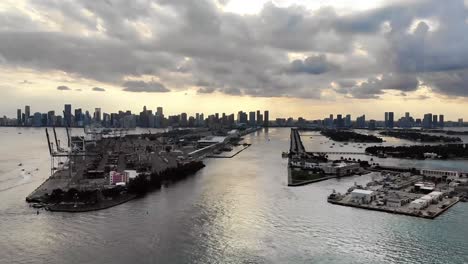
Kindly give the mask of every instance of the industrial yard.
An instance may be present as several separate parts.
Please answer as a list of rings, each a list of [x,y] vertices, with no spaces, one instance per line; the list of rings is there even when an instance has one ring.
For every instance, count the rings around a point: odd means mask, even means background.
[[[51,176],[25,199],[29,202],[34,202],[34,206],[47,208],[53,211],[86,211],[106,208],[135,198],[139,193],[128,188],[132,181],[138,177],[142,177],[153,184],[172,180],[168,175],[177,170],[181,176],[200,169],[204,166],[202,160],[208,156],[225,152],[230,152],[235,149],[234,155],[247,147],[239,143],[242,135],[256,130],[251,128],[242,131],[234,130],[224,131],[220,130],[214,131],[205,128],[197,129],[172,130],[167,132],[152,134],[127,135],[109,136],[98,131],[87,132],[85,136],[74,136],[67,132],[67,146],[61,146],[54,129],[52,137],[46,129],[46,133],[51,157]]]
[[[328,202],[335,204],[366,209],[406,215],[432,219],[438,216],[455,204],[460,201],[461,195],[455,191],[458,184],[466,184],[467,180],[466,176],[453,171],[421,170],[415,173],[407,172],[400,172],[383,170],[379,172],[373,172],[373,180],[364,186],[356,184],[348,189],[346,193],[341,194],[334,191],[328,198]]]

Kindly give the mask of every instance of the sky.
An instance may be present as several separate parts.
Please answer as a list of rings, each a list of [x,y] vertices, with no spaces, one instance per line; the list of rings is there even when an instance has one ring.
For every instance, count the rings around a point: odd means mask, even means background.
[[[271,117],[300,117],[316,119],[339,113],[355,116],[366,114],[367,118],[383,119],[384,111],[394,111],[397,118],[407,112],[418,118],[425,113],[445,114],[447,120],[468,119],[468,1],[460,0],[371,0],[106,0],[100,1],[78,0],[1,0],[0,5],[0,115],[15,117],[17,109],[31,104],[32,112],[61,111],[65,103],[91,110],[100,106],[105,113],[121,110],[141,111],[144,105],[153,110],[162,105],[166,114],[202,112],[206,113],[269,110]]]

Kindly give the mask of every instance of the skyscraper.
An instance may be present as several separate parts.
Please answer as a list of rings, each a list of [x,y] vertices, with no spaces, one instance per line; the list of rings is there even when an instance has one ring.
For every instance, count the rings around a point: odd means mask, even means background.
[[[49,111],[47,114],[48,126],[55,126],[55,111]]]
[[[351,115],[349,114],[347,114],[344,121],[344,126],[348,128],[351,127]]]
[[[252,112],[249,112],[249,123],[251,126],[255,126],[256,124],[256,117],[255,119],[256,113],[254,111],[250,111]]]
[[[387,127],[392,128],[394,127],[394,112],[389,112],[389,121],[388,119],[389,123],[389,126]]]
[[[18,126],[22,125],[22,116],[21,109],[17,109],[17,124]]]
[[[65,104],[64,107],[64,116],[65,126],[72,126],[72,122],[71,115],[72,117],[71,110],[71,104]]]
[[[440,114],[439,117],[439,127],[443,128],[445,125],[444,119],[444,115],[442,114]]]
[[[365,128],[366,124],[365,117],[365,115],[361,116],[356,119],[356,128]]]
[[[159,117],[163,117],[164,116],[163,111],[163,107],[157,107],[156,115],[161,116]]]
[[[430,113],[426,114],[425,113],[422,123],[422,127],[425,128],[429,129],[432,128],[432,119],[433,121],[432,114]]]
[[[435,113],[432,117],[432,128],[434,128],[438,127],[438,117]]]
[[[339,128],[343,128],[344,122],[344,121],[341,114],[338,114],[337,116],[336,123],[336,127]]]
[[[75,108],[74,124],[79,127],[83,126],[83,118],[82,109],[80,108],[76,109]]]
[[[95,108],[94,119],[97,122],[101,122],[101,108]],[[146,113],[146,107],[145,105],[144,110]]]
[[[270,111],[266,110],[264,112],[264,126],[267,127],[269,126],[269,112]]]
[[[28,123],[29,117],[30,119],[30,106],[26,105],[25,108],[25,114],[23,122],[24,125],[27,125]]]
[[[394,126],[394,113],[392,112],[385,112],[385,128],[393,128]]]
[[[384,127],[387,128],[388,127],[389,113],[387,112],[385,112],[384,121]]]

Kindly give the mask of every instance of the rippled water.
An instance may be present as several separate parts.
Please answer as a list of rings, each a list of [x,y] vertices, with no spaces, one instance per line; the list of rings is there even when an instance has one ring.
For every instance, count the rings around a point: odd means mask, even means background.
[[[74,214],[41,212],[39,215],[24,202],[24,198],[48,176],[49,159],[42,129],[28,129],[0,128],[0,139],[0,263],[468,263],[468,204],[460,203],[435,220],[429,220],[337,206],[326,203],[326,197],[333,189],[344,191],[355,182],[366,183],[371,176],[353,177],[327,181],[296,188],[287,187],[286,166],[288,161],[281,158],[281,152],[289,149],[289,129],[271,129],[246,136],[246,141],[254,144],[233,159],[214,159],[205,161],[207,166],[191,178],[137,200],[102,211]],[[323,147],[324,138],[303,136],[307,149]],[[467,161],[454,161],[448,164],[468,170]],[[423,161],[423,165],[429,167],[446,166],[439,162]],[[18,165],[21,161],[30,174],[22,173]]]

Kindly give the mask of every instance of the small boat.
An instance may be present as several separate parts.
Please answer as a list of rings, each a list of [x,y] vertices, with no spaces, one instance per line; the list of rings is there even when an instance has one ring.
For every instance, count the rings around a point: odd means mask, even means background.
[[[44,206],[44,204],[36,203],[31,206],[34,208],[43,208]]]
[[[24,164],[20,163],[19,162],[18,166],[22,166]]]

